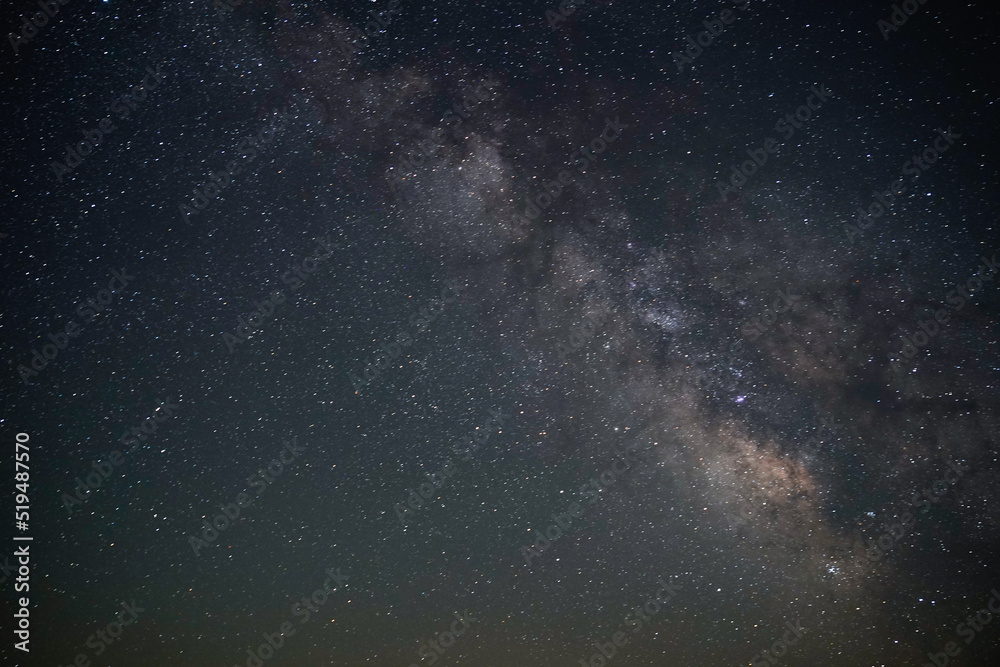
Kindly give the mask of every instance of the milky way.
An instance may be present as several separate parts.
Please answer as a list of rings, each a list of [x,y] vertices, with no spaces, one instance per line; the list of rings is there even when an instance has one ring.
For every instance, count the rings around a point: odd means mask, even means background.
[[[95,664],[192,665],[808,665],[992,664],[1000,652],[1000,627],[967,622],[999,587],[998,461],[996,199],[995,83],[970,63],[994,62],[986,8],[923,5],[901,22],[894,8],[736,3],[729,22],[722,6],[623,2],[446,4],[401,0],[362,4],[254,1],[200,6],[61,8],[58,20],[8,54],[17,101],[7,100],[9,160],[8,221],[0,247],[10,265],[4,424],[31,442],[31,654],[5,645],[10,664],[72,664],[80,654]],[[148,67],[165,74],[134,115],[71,171],[53,168]],[[136,276],[88,319],[76,308],[99,294],[114,269]],[[135,622],[112,626],[123,603]]]

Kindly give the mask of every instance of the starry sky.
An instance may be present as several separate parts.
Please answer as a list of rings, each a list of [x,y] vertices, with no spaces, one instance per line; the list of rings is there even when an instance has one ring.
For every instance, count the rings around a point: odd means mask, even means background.
[[[135,666],[724,665],[993,665],[1000,656],[1000,627],[976,612],[1000,601],[999,270],[997,11],[987,2],[843,2],[640,2],[633,0],[450,2],[399,0],[131,2],[70,0],[30,25],[39,4],[20,0],[4,8],[3,187],[2,431],[12,473],[16,433],[30,435],[31,654],[13,649],[14,541],[2,552],[3,664]],[[2,509],[14,514],[14,477]]]

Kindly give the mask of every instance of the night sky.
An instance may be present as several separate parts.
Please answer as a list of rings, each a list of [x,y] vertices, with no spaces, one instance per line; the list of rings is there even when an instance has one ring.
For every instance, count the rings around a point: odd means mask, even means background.
[[[1000,156],[997,9],[989,2],[640,2],[633,0],[442,2],[403,0],[141,2],[52,0],[49,18],[34,0],[14,0],[3,11],[2,108],[2,411],[5,483],[1,664],[138,667],[695,665],[996,666],[1000,650],[1000,613],[1000,274]],[[30,520],[15,524],[15,441],[28,437]],[[15,648],[16,610],[30,597],[30,654]],[[16,592],[17,549],[30,544],[28,591]]]

